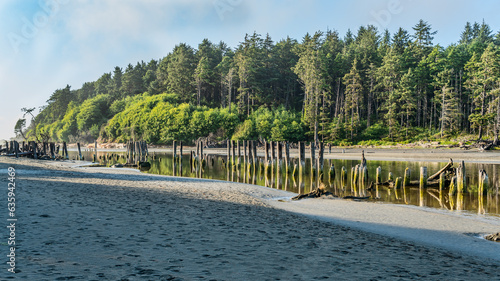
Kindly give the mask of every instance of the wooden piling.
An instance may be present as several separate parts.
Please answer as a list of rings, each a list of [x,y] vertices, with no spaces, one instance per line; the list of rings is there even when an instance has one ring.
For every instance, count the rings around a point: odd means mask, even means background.
[[[316,163],[315,152],[315,146],[314,142],[310,142],[310,148],[311,166],[311,176],[314,176],[315,167]]]
[[[272,163],[274,163],[276,159],[275,144],[276,143],[272,141],[270,142],[271,150],[271,159]]]
[[[243,140],[243,163],[244,165],[247,161],[247,141],[245,140]]]
[[[335,168],[333,163],[330,167],[329,172],[329,182],[332,183],[334,182],[336,174],[335,176]]]
[[[488,177],[485,170],[480,170],[478,180],[479,180],[478,189],[478,214],[485,214],[484,203],[484,192],[488,190]]]
[[[17,158],[20,156],[18,155],[19,149],[19,145],[17,141],[14,142],[15,157]]]
[[[172,153],[174,162],[175,164],[175,160],[177,159],[177,141],[174,140],[173,143]]]
[[[66,160],[70,158],[69,157],[67,147],[67,143],[65,142],[63,142],[63,155]]]
[[[342,188],[345,188],[347,179],[347,169],[343,166],[341,169],[341,184]]]
[[[402,179],[401,177],[397,177],[395,181],[394,188],[396,189],[400,189],[402,184]]]
[[[302,169],[305,165],[305,146],[304,142],[299,142],[299,164]]]
[[[236,141],[237,145],[237,164],[239,168],[241,161],[241,152],[240,141],[238,140]]]
[[[443,173],[441,173],[439,177],[439,193],[442,194],[444,188],[445,182],[445,174]]]
[[[407,167],[405,170],[403,184],[404,187],[408,186],[410,182],[411,170]]]
[[[289,143],[287,142],[285,142],[285,159],[286,173],[289,173],[290,167],[290,158]]]
[[[231,159],[233,167],[235,165],[236,165],[235,159],[236,155],[236,150],[235,141],[233,140],[231,140],[231,146],[232,154],[232,158]]]
[[[323,170],[324,154],[324,146],[323,142],[319,142],[318,160],[318,168],[320,171]]]
[[[378,168],[377,166],[376,173],[376,184],[378,185],[382,183],[381,180],[381,173],[382,171],[380,165]]]
[[[256,164],[257,162],[257,148],[256,141],[252,140],[252,144],[253,154],[252,152],[253,159],[253,163]]]
[[[33,153],[33,157],[34,159],[38,159],[38,150],[37,152],[38,148],[37,144],[34,140],[32,143]]]
[[[420,189],[425,189],[427,186],[427,167],[420,167],[420,174],[419,185]]]
[[[394,181],[394,177],[392,172],[389,172],[388,175],[388,181]]]
[[[466,192],[467,188],[466,177],[466,172],[465,165],[464,161],[461,161],[458,168],[457,169],[457,191],[460,192]]]
[[[283,155],[283,146],[282,142],[277,142],[278,152],[278,163],[280,166],[282,161]]]
[[[50,143],[49,146],[50,154],[50,158],[54,159],[55,157],[55,148],[54,143]]]
[[[268,163],[269,157],[269,142],[266,140],[264,143],[264,159],[265,163]]]
[[[79,160],[82,160],[81,146],[80,143],[77,143],[78,153]]]
[[[183,143],[184,142],[180,141],[179,146],[179,161],[180,163],[182,159],[183,149]]]
[[[231,153],[231,142],[228,138],[227,143],[227,167],[229,170],[230,165]]]

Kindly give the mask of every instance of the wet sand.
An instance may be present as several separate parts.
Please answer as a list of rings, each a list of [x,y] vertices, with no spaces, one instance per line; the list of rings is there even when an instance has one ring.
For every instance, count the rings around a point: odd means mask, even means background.
[[[481,233],[500,228],[497,220],[483,221],[391,205],[337,200],[315,199],[293,202],[286,200],[296,194],[247,184],[209,180],[148,175],[125,169],[74,168],[72,162],[54,162],[0,157],[0,170],[5,191],[0,193],[0,204],[7,204],[7,167],[12,166],[16,168],[17,264],[18,273],[10,274],[5,263],[0,270],[0,279],[13,280],[308,280],[321,279],[344,280],[499,280],[500,245],[471,236],[463,233]],[[454,243],[464,245],[465,250],[449,246]],[[471,249],[493,249],[485,254]],[[1,245],[2,256],[7,253],[7,246]],[[5,224],[7,216],[6,210],[2,217]],[[8,237],[4,227],[3,237]]]

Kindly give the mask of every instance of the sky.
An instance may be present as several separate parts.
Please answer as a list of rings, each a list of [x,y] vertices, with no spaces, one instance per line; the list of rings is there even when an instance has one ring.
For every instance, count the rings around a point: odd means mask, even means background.
[[[0,0],[0,97],[2,106],[0,110],[0,140],[14,138],[14,127],[17,120],[23,117],[22,108],[42,107],[54,91],[69,85],[74,89],[80,89],[83,83],[97,80],[103,73],[112,72],[115,66],[124,68],[130,63],[164,58],[178,43],[186,43],[195,48],[205,37],[215,43],[223,41],[234,49],[243,40],[246,33],[269,34],[275,42],[290,37],[300,41],[306,33],[313,33],[317,31],[336,30],[343,37],[349,28],[355,33],[360,26],[374,25],[381,31],[387,29],[393,34],[400,26],[412,33],[412,27],[421,19],[428,22],[437,33],[433,43],[447,46],[458,41],[466,22],[486,22],[496,34],[500,29],[500,20],[496,12],[500,9],[500,1],[496,0],[284,0],[82,0]]]

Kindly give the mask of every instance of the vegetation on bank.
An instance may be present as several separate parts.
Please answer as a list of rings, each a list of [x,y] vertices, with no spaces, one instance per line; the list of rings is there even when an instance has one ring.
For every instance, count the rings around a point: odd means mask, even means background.
[[[124,71],[119,66],[92,82],[84,83],[80,89],[73,90],[69,85],[54,92],[35,117],[32,109],[23,109],[26,117],[17,122],[15,129],[19,136],[31,139],[64,141],[69,142],[99,140],[113,142],[124,142],[130,139],[143,139],[149,143],[164,144],[176,140],[190,141],[209,136],[214,140],[235,139],[258,139],[300,141],[320,140],[339,145],[360,144],[364,145],[404,143],[426,140],[450,140],[473,134],[479,139],[488,138],[497,140],[500,129],[500,32],[494,35],[487,23],[467,23],[457,43],[444,47],[432,43],[435,32],[429,24],[421,20],[413,28],[412,34],[401,28],[392,36],[388,31],[379,32],[374,26],[361,26],[355,35],[349,30],[342,39],[335,30],[305,35],[301,42],[288,38],[275,43],[270,37],[257,34],[247,35],[234,50],[222,42],[215,44],[206,39],[195,49],[184,43],[179,44],[166,57],[146,63],[129,64]],[[32,123],[26,127],[29,117]]]

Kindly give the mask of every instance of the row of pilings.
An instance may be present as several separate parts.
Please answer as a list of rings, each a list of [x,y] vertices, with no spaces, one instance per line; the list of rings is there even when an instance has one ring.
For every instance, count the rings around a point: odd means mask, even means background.
[[[17,157],[28,157],[36,159],[68,159],[68,153],[66,141],[61,144],[53,142],[46,142],[24,141],[20,143],[17,141],[13,140],[11,141],[7,141],[2,145],[0,145],[0,154],[6,156]]]
[[[317,186],[321,183],[333,183],[336,179],[342,189],[351,188],[351,193],[358,198],[366,198],[369,191],[378,191],[378,186],[385,186],[391,188],[398,196],[401,191],[405,199],[407,188],[418,188],[420,196],[419,201],[420,206],[425,206],[426,194],[432,195],[432,191],[439,187],[437,198],[442,205],[447,202],[450,209],[463,210],[464,194],[468,192],[465,174],[465,165],[463,161],[459,163],[458,167],[453,167],[452,160],[437,172],[430,176],[427,175],[427,167],[420,167],[420,172],[418,180],[411,180],[411,171],[407,167],[402,175],[394,176],[391,170],[387,172],[387,180],[382,181],[382,170],[379,166],[375,171],[375,175],[369,175],[366,159],[362,151],[359,164],[351,168],[350,175],[346,168],[342,167],[337,171],[331,161],[324,161],[325,146],[321,143],[307,145],[303,142],[296,143],[265,141],[259,145],[257,141],[251,140],[236,141],[232,140],[227,140],[223,159],[221,165],[227,170],[228,180],[237,172],[239,178],[239,171],[244,170],[243,177],[248,176],[248,183],[256,183],[250,180],[250,175],[261,174],[266,178],[266,186],[274,186],[270,179],[268,185],[267,175],[272,179],[281,175],[291,176],[294,181],[303,182],[302,178],[304,174],[310,174],[311,181]],[[205,167],[215,165],[214,154],[203,154],[203,142],[197,141],[195,151],[190,151],[190,164],[192,171],[196,171],[198,176],[201,176]],[[489,188],[488,177],[484,170],[479,170],[479,176],[478,193],[480,200]],[[174,156],[175,162],[174,175],[182,175],[182,166],[177,153],[177,146],[174,141]],[[309,148],[310,166],[306,167],[306,148]],[[297,157],[290,157],[291,148],[298,150]],[[484,208],[479,205],[479,213],[484,213]],[[328,152],[331,153],[331,146],[328,146]],[[180,143],[181,151],[182,155],[182,143]]]

